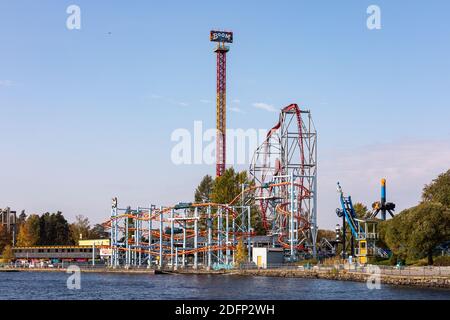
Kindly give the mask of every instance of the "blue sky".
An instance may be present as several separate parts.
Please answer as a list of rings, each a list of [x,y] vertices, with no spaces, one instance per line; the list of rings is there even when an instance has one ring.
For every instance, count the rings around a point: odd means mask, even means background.
[[[123,205],[167,205],[192,199],[193,189],[204,174],[214,174],[214,167],[207,165],[176,166],[171,161],[170,154],[174,144],[170,139],[171,133],[178,128],[192,129],[194,120],[202,120],[205,128],[215,125],[215,58],[208,31],[217,28],[233,30],[235,39],[228,57],[228,128],[268,128],[276,122],[278,114],[253,107],[255,103],[264,103],[277,109],[294,102],[311,110],[319,135],[319,222],[321,227],[331,228],[338,222],[333,210],[338,204],[335,184],[338,180],[355,200],[369,204],[377,200],[379,179],[388,178],[388,196],[401,209],[416,204],[424,183],[450,167],[450,42],[449,1],[228,1],[223,3],[183,1],[19,1],[0,0],[0,116],[2,120],[0,172],[0,206],[35,212],[61,210],[71,219],[77,214],[88,215],[92,222],[104,221],[109,216],[110,197],[116,194]],[[381,10],[382,30],[370,30],[366,28],[367,6],[377,4]],[[66,7],[76,3],[81,9],[81,30],[68,30]]]

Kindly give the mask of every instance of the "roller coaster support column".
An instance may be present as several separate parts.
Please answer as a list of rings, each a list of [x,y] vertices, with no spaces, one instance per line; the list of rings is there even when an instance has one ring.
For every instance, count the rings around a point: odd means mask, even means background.
[[[176,247],[175,250],[175,265],[174,269],[177,270],[178,268],[178,247]]]
[[[114,268],[117,264],[116,260],[117,258],[116,254],[117,248],[116,249],[117,244],[116,235],[117,230],[116,227],[117,219],[116,221],[117,211],[117,199],[115,196],[112,200],[111,217],[111,234],[110,245],[111,249],[110,266]]]
[[[251,242],[251,219],[250,210],[250,206],[249,206],[245,209],[247,209],[248,227],[247,227],[248,251],[248,262],[251,262],[252,260]]]
[[[160,207],[160,217],[159,215],[160,221],[160,227],[159,234],[160,232],[159,247],[159,266],[161,270],[163,266],[163,227],[163,218],[162,207]]]
[[[173,268],[174,263],[174,259],[173,255],[174,251],[174,211],[175,210],[171,209],[170,218],[171,223],[170,226],[171,230],[170,237],[170,257],[171,267]]]
[[[291,262],[295,260],[294,237],[294,216],[295,212],[294,193],[294,177],[292,172],[290,178],[291,185],[290,192],[290,221],[289,226],[290,240],[290,258]]]
[[[197,269],[198,267],[198,250],[197,252],[198,246],[198,208],[195,208],[194,215],[195,213],[194,228],[194,269]]]
[[[235,219],[233,216],[232,223],[232,241],[234,248],[236,245],[236,241],[235,224]],[[232,260],[234,266],[235,260],[235,250],[233,250],[232,255]]]
[[[148,215],[148,230],[149,234],[148,239],[149,244],[148,261],[148,266],[151,267],[152,265],[152,252],[151,254],[152,246],[152,220],[153,206],[151,205],[149,206]]]
[[[137,209],[137,218],[139,219],[135,219],[135,248],[140,248],[140,238],[141,226],[141,222],[140,218],[141,210],[139,206]],[[141,250],[140,250],[134,254],[138,256],[136,257],[135,255],[135,263],[136,265],[136,261],[138,266],[141,266]]]
[[[317,257],[317,250],[316,246],[317,238],[317,234],[318,230],[317,225],[317,170],[315,175],[313,185],[314,183],[313,205],[314,203],[313,214],[313,228],[312,233],[313,253],[313,258],[316,259]],[[315,148],[315,163],[317,163],[317,148]]]
[[[187,225],[186,216],[186,208],[184,211],[183,235],[183,249],[182,260],[182,264],[183,268],[185,267],[186,255],[185,256],[186,246],[186,223]]]
[[[217,255],[218,263],[221,263],[222,261],[222,255],[223,253],[221,248],[222,244],[222,234],[221,236],[222,228],[222,208],[219,207],[218,209],[217,222],[217,242],[218,246]]]
[[[230,253],[229,246],[229,213],[227,210],[226,213],[225,220],[226,218],[225,227],[225,235],[226,251],[225,262],[228,266],[229,262],[229,257]]]
[[[212,207],[208,206],[207,210],[208,220],[207,218],[208,237],[208,245],[207,256],[208,254],[207,260],[208,258],[207,265],[207,269],[210,270],[212,263],[212,247],[211,249],[212,241],[212,229],[211,212],[211,208]]]
[[[125,255],[125,263],[126,267],[129,267],[130,261],[129,241],[129,220],[128,216],[130,213],[128,208],[126,211],[127,214],[125,218],[125,246],[126,250]]]

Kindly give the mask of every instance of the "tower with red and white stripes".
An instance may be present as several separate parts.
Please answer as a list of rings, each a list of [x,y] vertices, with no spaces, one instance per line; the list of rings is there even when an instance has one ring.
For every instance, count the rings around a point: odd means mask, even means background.
[[[225,170],[226,156],[226,55],[230,48],[224,44],[233,42],[233,33],[224,31],[210,31],[210,41],[214,42],[218,42],[214,50],[217,56],[217,79],[216,102],[216,176],[218,177],[222,175]]]

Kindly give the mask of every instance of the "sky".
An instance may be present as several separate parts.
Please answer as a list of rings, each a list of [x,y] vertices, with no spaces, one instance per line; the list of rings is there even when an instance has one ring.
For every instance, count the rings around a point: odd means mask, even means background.
[[[0,0],[0,182],[0,206],[33,213],[61,210],[70,221],[78,214],[86,215],[93,224],[107,220],[110,213],[111,197],[117,196],[121,206],[171,205],[183,201],[192,201],[194,189],[205,174],[215,175],[215,166],[210,164],[175,164],[170,155],[176,143],[170,139],[173,133],[183,128],[193,133],[194,121],[201,121],[204,129],[215,127],[215,57],[209,35],[211,29],[233,30],[234,38],[227,60],[227,127],[234,129],[268,129],[277,122],[279,109],[293,102],[311,111],[318,133],[318,220],[320,228],[332,228],[339,222],[334,209],[339,205],[335,182],[340,182],[346,194],[351,194],[353,200],[368,205],[379,199],[380,178],[387,178],[388,200],[396,203],[398,211],[419,203],[422,187],[450,167],[450,1],[363,1],[229,1],[218,3],[203,1],[50,1]],[[67,29],[67,7],[77,5],[81,10],[81,29]],[[381,11],[381,29],[369,30],[367,7],[376,4]],[[237,169],[246,170],[249,164],[240,164]]]

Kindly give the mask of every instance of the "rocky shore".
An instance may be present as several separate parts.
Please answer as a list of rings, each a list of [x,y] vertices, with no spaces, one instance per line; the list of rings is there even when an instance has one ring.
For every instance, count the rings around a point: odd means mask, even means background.
[[[367,282],[371,275],[366,273],[354,272],[349,272],[345,270],[333,271],[322,271],[296,270],[270,269],[255,269],[253,270],[239,270],[238,274],[242,275],[251,276],[289,277],[314,278],[321,279],[347,281]],[[426,287],[441,288],[450,288],[450,276],[421,276],[399,275],[388,275],[382,274],[379,281],[383,284]]]
[[[277,277],[287,277],[308,278],[345,281],[367,282],[372,275],[371,274],[345,270],[336,270],[326,271],[308,270],[286,269],[279,268],[277,269],[264,269],[222,270],[207,270],[201,269],[197,270],[189,269],[182,269],[176,270],[168,269],[164,270],[152,269],[136,269],[86,268],[82,268],[80,272],[97,273],[111,273],[134,274],[169,274],[204,275],[229,275],[252,276]],[[439,288],[445,288],[450,289],[450,276],[435,276],[391,275],[379,274],[381,284],[412,286],[418,287]],[[15,268],[13,269],[0,269],[0,272],[66,272],[66,268]]]

